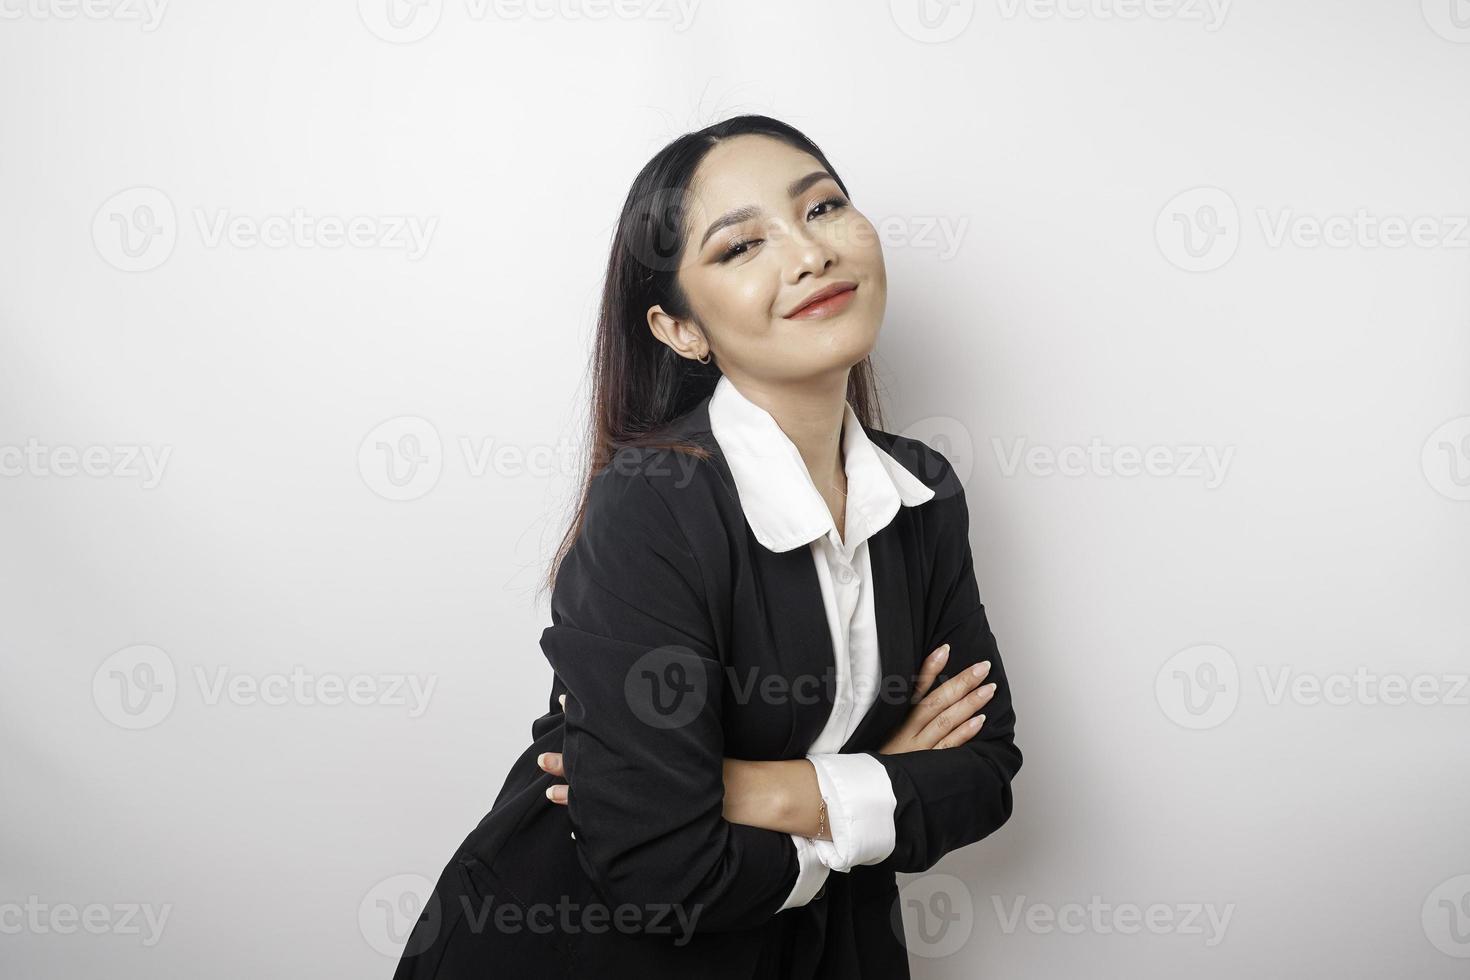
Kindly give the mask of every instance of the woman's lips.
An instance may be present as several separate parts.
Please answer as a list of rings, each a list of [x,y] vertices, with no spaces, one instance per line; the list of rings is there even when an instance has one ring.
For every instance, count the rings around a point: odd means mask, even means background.
[[[845,309],[852,301],[855,295],[857,286],[803,307],[795,313],[791,314],[787,319],[810,319],[821,318],[834,315]]]

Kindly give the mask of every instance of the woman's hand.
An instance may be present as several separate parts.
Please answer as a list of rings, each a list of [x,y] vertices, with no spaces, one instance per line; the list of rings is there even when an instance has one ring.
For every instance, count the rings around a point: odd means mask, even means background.
[[[944,644],[925,659],[912,698],[914,705],[904,722],[878,751],[882,754],[896,754],[921,750],[949,748],[962,745],[979,732],[986,716],[974,714],[991,699],[997,686],[993,683],[979,686],[990,671],[990,661],[984,661],[952,678],[936,690],[926,695],[948,657],[949,644]]]

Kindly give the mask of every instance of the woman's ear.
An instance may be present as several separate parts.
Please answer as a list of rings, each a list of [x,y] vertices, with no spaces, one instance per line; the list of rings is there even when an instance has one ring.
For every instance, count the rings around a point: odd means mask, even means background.
[[[689,322],[671,317],[658,305],[649,309],[647,318],[650,330],[657,339],[685,358],[696,359],[708,353],[710,348],[701,331]]]

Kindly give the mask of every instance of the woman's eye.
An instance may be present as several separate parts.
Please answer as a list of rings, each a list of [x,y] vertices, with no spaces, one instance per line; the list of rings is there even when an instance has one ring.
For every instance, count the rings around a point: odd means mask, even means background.
[[[743,253],[752,245],[761,239],[741,239],[730,244],[721,255],[720,261],[725,262]]]
[[[813,207],[813,212],[817,208],[827,205],[831,205],[831,211],[822,213],[830,213],[846,206],[848,202],[842,196],[833,196],[822,201]],[[809,211],[808,218],[813,215]]]

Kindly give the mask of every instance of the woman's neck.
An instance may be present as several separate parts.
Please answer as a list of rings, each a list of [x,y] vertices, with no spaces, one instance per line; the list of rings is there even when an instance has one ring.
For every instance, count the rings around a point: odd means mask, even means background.
[[[842,430],[845,416],[848,370],[832,375],[803,381],[799,384],[771,385],[748,379],[730,379],[745,397],[767,411],[798,450],[813,482],[830,506],[840,534],[842,530],[846,484],[842,447]]]

